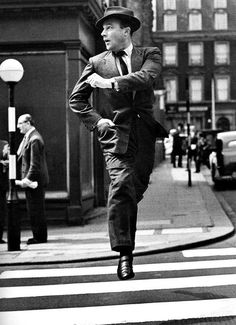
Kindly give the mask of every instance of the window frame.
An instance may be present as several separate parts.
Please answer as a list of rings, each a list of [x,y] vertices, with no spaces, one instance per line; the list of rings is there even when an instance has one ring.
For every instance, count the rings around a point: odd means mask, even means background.
[[[227,41],[215,41],[214,44],[214,64],[218,66],[221,65],[229,65],[230,63],[230,43]],[[217,50],[217,45],[221,45],[219,44],[225,44],[227,48],[226,57],[226,58],[225,62],[222,63],[217,61],[217,53],[216,48]]]
[[[164,13],[163,16],[163,26],[164,31],[177,31],[177,16],[175,12],[166,12],[168,13]],[[169,19],[170,17],[175,18],[175,23],[174,21],[175,26],[174,27],[176,28],[166,28],[168,25],[166,20],[167,16]],[[173,25],[173,21],[171,24],[168,24],[172,26]]]
[[[163,66],[178,66],[178,44],[176,43],[163,43]],[[168,47],[174,47],[175,49],[175,62],[173,63],[168,63],[166,59],[166,48]]]
[[[188,27],[189,31],[201,31],[202,29],[202,13],[200,11],[196,10],[193,10],[189,12],[188,17]],[[200,20],[198,21],[200,21],[200,25],[196,27],[194,27],[194,24],[192,20],[191,21],[191,17],[195,17],[193,16],[198,16]]]
[[[163,9],[166,10],[176,10],[176,0],[163,0]],[[174,4],[173,6],[171,5],[167,5],[170,3]]]
[[[202,7],[202,1],[201,0],[188,0],[188,9],[192,10],[193,9],[201,9]],[[193,2],[195,1],[196,3],[198,1],[199,5],[195,6],[193,5],[189,5]]]
[[[228,13],[224,10],[218,10],[214,12],[214,29],[217,30],[227,30],[228,28]],[[223,20],[223,14],[225,18],[224,25],[223,27],[221,23]],[[220,15],[222,16],[217,19],[217,15],[218,16]]]
[[[215,89],[216,101],[219,102],[225,102],[229,100],[230,100],[230,76],[226,74],[217,74],[214,76],[215,82]],[[218,81],[221,79],[226,79],[227,81],[227,94],[226,99],[220,99],[219,92],[223,90],[222,89],[221,86],[219,90],[218,85]]]
[[[194,103],[198,103],[203,101],[204,99],[204,80],[203,76],[195,76],[191,75],[193,76],[189,76],[189,96],[190,102]],[[200,99],[194,100],[193,91],[194,91],[193,89],[193,85],[192,81],[194,80],[200,80],[201,87],[200,91],[201,97]]]
[[[227,7],[227,0],[218,0],[214,0],[214,4],[212,5],[214,5],[214,9],[224,9],[222,8],[226,9]],[[225,2],[225,5],[221,6],[223,5],[218,5],[218,2],[222,2],[223,1]]]
[[[204,64],[204,43],[202,42],[189,42],[188,45],[188,62],[189,66],[203,66]],[[191,53],[190,49],[192,45],[193,46],[199,45],[200,47],[200,62],[198,63],[191,62]]]
[[[172,103],[176,103],[178,100],[178,80],[177,76],[173,75],[169,76],[167,76],[163,77],[163,81],[165,86],[166,91],[167,89],[166,96],[166,103],[170,104]],[[169,96],[169,92],[167,84],[170,81],[174,81],[175,83],[175,90],[174,97],[176,97],[172,100],[170,100]],[[172,91],[173,91],[173,87],[170,87]]]

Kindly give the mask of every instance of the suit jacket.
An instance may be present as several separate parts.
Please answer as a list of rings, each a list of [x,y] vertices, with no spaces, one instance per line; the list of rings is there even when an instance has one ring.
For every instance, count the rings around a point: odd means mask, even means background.
[[[134,47],[132,52],[131,59],[132,73],[122,76],[120,76],[114,57],[111,51],[106,51],[90,59],[81,76],[75,86],[69,99],[70,107],[81,119],[85,125],[90,131],[94,130],[99,119],[104,118],[109,118],[115,123],[114,127],[107,126],[98,131],[98,137],[102,146],[105,151],[120,153],[126,152],[129,139],[129,134],[131,122],[135,115],[140,116],[148,125],[150,129],[156,137],[165,137],[169,135],[159,122],[155,121],[153,114],[154,93],[153,88],[154,83],[159,77],[161,70],[161,61],[160,50],[157,48],[138,48]],[[103,101],[96,109],[89,104],[89,98],[93,89],[86,81],[89,75],[96,73],[105,78],[115,78],[118,84],[119,91],[112,89],[99,89],[100,94]],[[130,101],[130,94],[133,99]]]
[[[8,187],[8,167],[7,169],[2,166],[4,165],[0,163],[0,190],[2,191],[6,191]],[[4,140],[0,140],[0,160],[6,160],[9,158],[5,156],[3,154],[3,149],[6,144],[8,144],[8,142]]]
[[[49,179],[48,172],[45,154],[44,143],[42,137],[36,129],[30,133],[26,143],[22,151],[22,155],[17,158],[21,160],[21,178],[27,178],[32,181],[37,181],[44,186],[48,185]]]

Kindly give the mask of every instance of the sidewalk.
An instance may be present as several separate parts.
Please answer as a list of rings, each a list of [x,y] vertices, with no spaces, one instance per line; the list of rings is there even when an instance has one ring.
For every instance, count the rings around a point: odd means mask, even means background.
[[[223,208],[217,200],[211,188],[211,183],[208,169],[203,167],[201,173],[197,174],[192,169],[192,186],[188,187],[188,174],[184,168],[173,168],[168,159],[156,168],[151,177],[150,185],[139,207],[135,255],[139,255],[151,252],[157,252],[186,247],[206,241],[218,239],[233,232],[234,228],[226,214],[227,206],[226,201]],[[0,266],[8,265],[35,264],[85,261],[118,257],[117,253],[111,251],[107,231],[106,208],[94,210],[99,216],[90,219],[88,224],[83,226],[49,228],[49,239],[47,243],[27,246],[26,241],[32,235],[30,230],[21,232],[21,251],[7,252],[7,244],[0,245]]]

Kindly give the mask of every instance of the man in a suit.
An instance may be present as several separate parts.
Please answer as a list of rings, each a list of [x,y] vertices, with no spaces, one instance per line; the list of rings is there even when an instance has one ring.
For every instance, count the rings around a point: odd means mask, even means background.
[[[133,265],[133,251],[135,247],[135,238],[137,215],[137,204],[141,200],[148,185],[153,166],[155,149],[155,141],[157,136],[164,137],[169,135],[161,125],[154,120],[152,108],[154,98],[153,85],[160,75],[161,67],[161,56],[158,48],[136,48],[132,43],[132,33],[139,29],[140,25],[139,19],[135,17],[133,11],[123,7],[108,7],[102,18],[97,21],[96,26],[101,32],[107,51],[90,58],[88,63],[73,90],[69,101],[70,107],[80,118],[90,131],[97,129],[98,139],[102,148],[111,181],[109,190],[108,203],[108,220],[110,241],[112,250],[119,252],[120,256],[117,272],[119,279],[124,280],[134,278]],[[101,98],[105,99],[100,107],[93,108],[89,102],[89,98],[94,88],[98,88]]]
[[[21,163],[21,180],[18,184],[25,189],[27,213],[30,219],[33,238],[28,238],[27,244],[47,243],[47,226],[45,212],[45,188],[49,182],[48,171],[46,162],[44,142],[42,137],[34,126],[34,122],[30,113],[19,116],[17,126],[24,137],[17,151],[18,159]],[[35,184],[38,186],[35,188]]]
[[[3,239],[3,235],[4,227],[5,222],[7,213],[7,204],[6,195],[8,187],[8,142],[5,140],[0,140],[0,244],[6,243]]]

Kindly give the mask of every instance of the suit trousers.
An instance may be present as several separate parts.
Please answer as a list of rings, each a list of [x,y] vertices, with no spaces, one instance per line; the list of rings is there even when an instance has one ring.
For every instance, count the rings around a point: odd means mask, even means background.
[[[45,190],[43,186],[42,186],[39,181],[37,189],[26,188],[25,192],[26,196],[26,199],[27,213],[30,220],[32,233],[34,238],[39,241],[47,241],[47,228],[45,212]]]
[[[125,154],[105,153],[106,166],[111,180],[109,189],[108,200],[108,225],[111,248],[115,251],[120,251],[125,248],[125,249],[134,250],[135,246],[135,238],[137,218],[137,207],[138,203],[143,197],[143,195],[148,186],[150,175],[153,168],[155,152],[155,142],[156,138],[154,133],[146,123],[140,117],[135,116],[131,125],[128,148]]]
[[[7,205],[6,194],[6,190],[1,190],[0,188],[0,238],[1,240],[3,236],[4,226],[6,221],[7,213]]]

